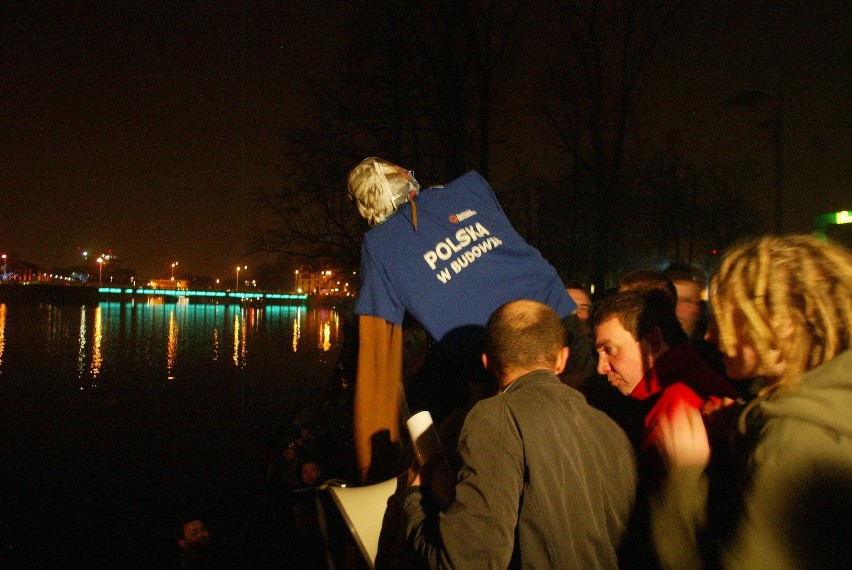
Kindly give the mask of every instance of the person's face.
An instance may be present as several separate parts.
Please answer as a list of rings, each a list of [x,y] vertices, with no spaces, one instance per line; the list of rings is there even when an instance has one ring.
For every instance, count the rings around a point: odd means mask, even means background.
[[[575,313],[580,321],[586,321],[590,318],[591,304],[591,299],[585,291],[581,289],[567,288],[566,291],[576,304],[577,308]]]
[[[759,368],[760,364],[757,351],[744,333],[745,319],[738,313],[735,318],[736,335],[735,339],[734,354],[730,356],[722,351],[722,358],[727,376],[733,380],[743,380],[753,378],[759,375]],[[711,321],[704,338],[718,346],[718,329],[715,321]]]
[[[309,486],[313,486],[319,484],[320,474],[320,470],[317,464],[312,462],[306,462],[301,467],[301,477],[304,484]]]
[[[645,342],[636,340],[630,332],[625,329],[616,316],[596,326],[596,347],[599,358],[597,372],[602,375],[606,375],[610,384],[627,396],[632,393],[652,364],[652,358],[650,348]]]
[[[677,296],[676,315],[683,328],[687,335],[691,337],[695,332],[701,313],[702,302],[701,297],[701,289],[699,285],[692,281],[675,281],[674,284],[677,291]]]
[[[186,548],[195,549],[202,548],[209,543],[209,533],[201,520],[193,520],[183,524],[182,528],[183,532],[185,546]]]

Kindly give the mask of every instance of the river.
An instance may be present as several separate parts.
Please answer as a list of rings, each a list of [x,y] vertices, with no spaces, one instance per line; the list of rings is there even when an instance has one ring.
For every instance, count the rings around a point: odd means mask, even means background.
[[[2,487],[0,494],[0,567],[165,567],[174,557],[175,525],[189,514],[204,516],[215,541],[242,555],[247,567],[274,567],[281,547],[262,488],[270,439],[302,409],[321,401],[342,342],[342,315],[333,309],[280,306],[245,308],[235,305],[149,302],[101,303],[89,306],[37,304],[0,304],[0,443]]]

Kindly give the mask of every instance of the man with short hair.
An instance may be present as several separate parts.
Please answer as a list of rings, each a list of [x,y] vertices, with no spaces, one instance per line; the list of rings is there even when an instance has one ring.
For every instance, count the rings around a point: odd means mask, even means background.
[[[664,293],[672,299],[676,301],[677,297],[677,291],[672,282],[663,272],[655,268],[640,268],[628,272],[619,279],[618,291],[636,291],[642,293],[647,293],[655,290]]]
[[[575,312],[576,320],[565,319],[567,338],[567,343],[570,348],[570,357],[564,372],[560,376],[563,382],[574,388],[581,389],[595,373],[596,367],[596,359],[593,336],[588,321],[590,317],[592,304],[590,296],[580,284],[566,284],[566,291],[577,305]]]
[[[641,409],[645,416],[639,419],[640,425],[623,426],[634,441],[644,447],[648,446],[650,437],[661,414],[667,413],[676,404],[682,402],[697,410],[712,397],[738,397],[737,393],[727,380],[708,366],[691,345],[675,314],[673,300],[659,290],[642,293],[635,291],[623,291],[606,298],[598,304],[593,315],[593,322],[599,359],[597,371],[623,394],[644,403]]]
[[[703,358],[712,369],[727,378],[727,374],[721,354],[715,344],[708,341],[704,338],[710,317],[706,314],[706,303],[703,298],[706,286],[706,278],[701,269],[682,263],[674,263],[663,271],[663,275],[670,279],[676,290],[676,302],[675,313],[696,352]],[[750,389],[748,383],[744,383],[737,388],[747,395]]]
[[[211,560],[210,547],[211,545],[209,532],[201,519],[191,519],[182,523],[178,531],[178,546],[180,550],[180,561],[181,567],[185,569],[194,568],[205,568],[210,567]]]
[[[736,398],[737,392],[721,375],[713,371],[692,347],[675,314],[675,301],[668,293],[660,289],[620,291],[598,303],[592,317],[599,359],[598,373],[606,376],[609,383],[630,399],[628,405],[618,407],[620,414],[615,417],[637,448],[639,460],[639,483],[635,509],[620,554],[622,564],[632,567],[653,569],[659,565],[649,534],[648,496],[658,485],[664,473],[657,450],[658,424],[663,417],[669,417],[680,405],[699,410],[706,401],[725,397]]]
[[[686,264],[672,264],[662,272],[673,282],[677,293],[676,315],[684,330],[690,339],[703,337],[705,327],[698,327],[704,310],[703,294],[705,286],[705,277],[701,270]]]
[[[636,475],[635,459],[627,438],[612,420],[587,404],[581,393],[561,383],[558,377],[568,357],[562,324],[555,310],[531,299],[505,303],[492,314],[486,328],[486,348],[481,360],[486,368],[500,383],[501,393],[477,402],[466,418],[457,449],[463,465],[458,474],[454,501],[439,513],[427,509],[429,492],[421,492],[419,474],[401,499],[408,555],[431,567],[502,568],[517,566],[541,568],[616,568],[616,552],[630,514],[635,495]]]
[[[570,297],[573,299],[577,306],[575,313],[580,321],[584,323],[589,320],[591,313],[591,309],[592,305],[590,296],[584,288],[574,285],[568,285],[566,290]]]

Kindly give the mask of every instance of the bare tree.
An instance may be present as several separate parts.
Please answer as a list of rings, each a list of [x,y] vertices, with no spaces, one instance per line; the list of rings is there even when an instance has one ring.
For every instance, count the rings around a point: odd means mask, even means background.
[[[357,268],[361,240],[366,224],[359,217],[345,190],[345,174],[347,165],[343,161],[330,159],[323,154],[311,154],[303,147],[302,153],[290,157],[296,165],[280,189],[260,199],[271,220],[269,227],[255,239],[254,251],[282,254],[294,260],[295,264],[311,262],[317,264],[328,264],[349,272]]]
[[[587,189],[594,209],[592,255],[592,280],[601,291],[606,286],[612,265],[611,252],[620,235],[613,219],[625,195],[625,143],[628,132],[628,120],[634,107],[641,76],[661,39],[672,30],[683,3],[677,0],[567,1],[554,1],[552,12],[560,35],[556,43],[557,53],[551,72],[553,90],[557,95],[548,114],[565,155],[573,179]]]
[[[711,169],[682,159],[676,154],[654,160],[628,189],[627,202],[634,215],[631,220],[630,232],[623,241],[625,251],[642,252],[637,258],[618,260],[626,267],[644,266],[664,261],[680,261],[710,269],[715,260],[712,250],[721,251],[741,236],[764,232],[766,224],[753,206],[743,199],[745,192],[727,182],[731,177],[721,177]]]
[[[287,141],[290,174],[281,187],[262,200],[273,221],[255,241],[256,250],[282,253],[305,259],[327,259],[346,269],[358,264],[358,245],[365,228],[352,204],[346,202],[344,189],[346,172],[360,159],[373,154],[416,169],[421,183],[443,182],[474,166],[487,176],[492,142],[492,123],[499,107],[495,78],[501,63],[511,51],[518,16],[524,5],[523,1],[471,0],[464,2],[445,0],[375,1],[353,5],[347,19],[350,47],[334,83],[314,88],[315,112],[299,133],[291,134]]]

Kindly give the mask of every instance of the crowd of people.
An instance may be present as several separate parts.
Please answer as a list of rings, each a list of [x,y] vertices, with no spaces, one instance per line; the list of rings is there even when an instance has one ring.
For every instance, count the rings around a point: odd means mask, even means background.
[[[434,411],[455,473],[453,498],[439,501],[440,473],[412,462],[404,486],[388,504],[400,526],[383,530],[398,547],[379,554],[378,566],[477,567],[776,568],[849,566],[848,530],[852,476],[852,350],[852,254],[842,247],[806,235],[754,237],[728,250],[708,286],[703,270],[682,264],[625,273],[616,289],[593,297],[576,283],[554,284],[552,267],[510,229],[486,182],[472,172],[443,186],[421,189],[410,171],[371,157],[351,171],[349,191],[372,228],[366,235],[361,257],[364,288],[355,309],[361,330],[355,404],[355,439],[363,481],[376,481],[377,433],[407,460],[399,418],[418,408]],[[410,313],[424,326],[430,341],[420,372],[403,376],[400,353],[406,337],[402,318]],[[470,246],[487,237],[492,246],[473,251]]]
[[[363,567],[329,534],[348,532],[326,516],[337,509],[320,490],[339,479],[350,485],[370,484],[399,475],[398,491],[388,501],[376,567],[719,568],[849,567],[852,473],[852,256],[846,248],[807,236],[767,236],[748,239],[726,252],[708,284],[703,270],[677,262],[663,271],[648,267],[623,274],[616,288],[593,295],[579,283],[563,282],[549,264],[513,230],[486,182],[474,172],[439,187],[421,189],[411,172],[375,157],[360,163],[350,174],[349,191],[370,226],[362,251],[362,287],[324,406],[309,417],[300,417],[271,449],[267,481],[287,529],[299,536],[305,567]],[[416,463],[404,424],[411,412],[425,409],[434,417],[452,474]]]

